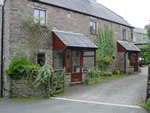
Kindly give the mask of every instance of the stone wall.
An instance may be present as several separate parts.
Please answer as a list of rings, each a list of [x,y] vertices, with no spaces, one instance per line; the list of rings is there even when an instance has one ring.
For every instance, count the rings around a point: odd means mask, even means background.
[[[119,52],[117,53],[118,63],[118,69],[121,71],[119,72],[124,72],[124,56],[125,52]]]
[[[123,56],[118,56],[117,49],[117,40],[122,40],[122,29],[125,28],[127,29],[127,41],[131,41],[131,28],[125,26],[110,22],[97,18],[89,16],[82,14],[53,6],[49,5],[42,4],[26,0],[21,1],[19,0],[8,1],[6,0],[5,13],[5,21],[4,42],[4,59],[5,57],[4,64],[4,71],[6,70],[11,62],[12,59],[9,58],[9,55],[13,53],[13,49],[16,48],[17,43],[21,43],[23,47],[24,46],[27,40],[27,36],[22,33],[21,23],[22,21],[21,17],[26,17],[28,13],[28,15],[34,16],[34,8],[38,9],[38,8],[46,11],[46,22],[49,23],[52,28],[55,29],[63,31],[79,33],[83,34],[93,41],[98,36],[90,34],[90,25],[89,27],[90,20],[94,20],[98,23],[97,27],[103,29],[104,31],[104,26],[106,25],[111,29],[113,30],[114,34],[114,38],[115,50],[113,55],[115,58],[114,62],[108,67],[108,70],[121,69],[122,69],[123,63],[119,62],[118,59]],[[51,43],[51,48],[48,50],[38,50],[41,51],[46,51],[47,60],[47,64],[49,64],[53,67],[53,48]],[[5,89],[10,90],[10,85],[8,81],[7,83],[7,75],[4,73],[4,87]],[[25,53],[27,53],[28,59],[30,59],[30,55],[29,50]],[[8,93],[6,92],[5,96],[8,96]],[[70,14],[70,17],[67,15]]]
[[[71,73],[67,73],[65,76],[65,86],[68,87],[70,85],[71,81]]]
[[[11,84],[11,88],[12,92],[11,96],[12,98],[21,97],[19,98],[26,97],[26,98],[33,97],[38,97],[36,98],[41,97],[45,97],[46,95],[45,85],[42,85],[37,88],[35,88],[32,84],[28,84],[26,79],[24,78],[20,79],[12,79]]]

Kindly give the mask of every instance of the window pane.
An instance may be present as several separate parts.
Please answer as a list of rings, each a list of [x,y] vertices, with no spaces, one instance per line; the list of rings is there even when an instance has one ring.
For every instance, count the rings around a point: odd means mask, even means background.
[[[39,52],[38,57],[45,57],[45,54],[44,53],[40,53]]]
[[[94,56],[94,51],[85,51],[84,53],[83,51],[83,56]]]
[[[55,50],[54,53],[54,69],[63,69],[63,50]]]
[[[93,22],[90,22],[90,26],[93,26]]]
[[[90,22],[90,33],[93,33],[93,22]]]
[[[92,69],[94,66],[94,57],[83,57],[83,67],[82,71],[88,71],[88,69]]]
[[[45,24],[45,11],[40,11],[40,14],[41,24]]]
[[[72,51],[72,72],[80,72],[80,51]]]
[[[38,17],[39,19],[39,10],[36,10],[35,8],[34,12],[34,16],[36,19],[34,21],[37,22],[37,20],[36,20]]]
[[[45,54],[43,53],[38,53],[37,58],[37,62],[40,66],[40,67],[44,65],[45,63]]]
[[[93,27],[93,33],[96,33],[96,22],[92,23],[94,24]]]

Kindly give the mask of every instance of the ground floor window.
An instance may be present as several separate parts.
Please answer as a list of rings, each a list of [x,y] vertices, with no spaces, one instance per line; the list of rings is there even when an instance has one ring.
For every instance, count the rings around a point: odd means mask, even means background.
[[[54,50],[54,67],[55,71],[57,69],[63,69],[63,50]]]
[[[83,52],[83,59],[82,57],[83,61],[82,73],[84,71],[88,71],[88,69],[92,69],[94,66],[94,60],[95,62],[94,58],[95,60],[94,51],[83,51],[82,54]]]
[[[40,67],[44,65],[45,63],[45,53],[38,53],[37,58],[37,65],[38,63]]]

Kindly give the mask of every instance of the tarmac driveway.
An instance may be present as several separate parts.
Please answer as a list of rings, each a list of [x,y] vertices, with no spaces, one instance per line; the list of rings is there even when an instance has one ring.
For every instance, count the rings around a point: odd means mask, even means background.
[[[88,101],[101,102],[113,104],[127,105],[131,105],[136,106],[141,105],[138,103],[142,100],[145,100],[146,94],[147,81],[148,71],[148,67],[146,66],[142,67],[141,66],[142,72],[142,73],[135,74],[133,75],[129,75],[128,77],[122,78],[118,78],[108,79],[99,84],[92,86],[81,85],[77,85],[72,89],[70,90],[65,94],[59,97],[59,98],[68,99],[79,100],[84,101]]]
[[[50,99],[43,99],[33,102],[13,102],[13,100],[9,99],[3,100],[5,101],[0,101],[0,113],[146,113],[148,112],[140,107],[139,108],[139,103],[141,99],[141,98],[145,99],[146,93],[147,70],[147,67],[142,67],[142,73],[129,76],[129,77],[118,79],[108,79],[97,85],[91,86],[81,85],[77,85],[71,90],[70,90],[64,95]]]

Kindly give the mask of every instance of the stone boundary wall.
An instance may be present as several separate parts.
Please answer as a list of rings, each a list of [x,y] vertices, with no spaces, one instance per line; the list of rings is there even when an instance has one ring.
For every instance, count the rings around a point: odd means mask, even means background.
[[[34,97],[38,97],[36,98],[40,97],[44,97],[46,96],[46,92],[45,85],[42,85],[37,88],[35,88],[32,84],[28,84],[26,79],[25,78],[19,79],[15,79],[13,78],[11,82],[12,83],[11,88],[12,88],[12,92],[11,97],[13,98],[20,97],[18,98],[26,97],[24,98]]]

